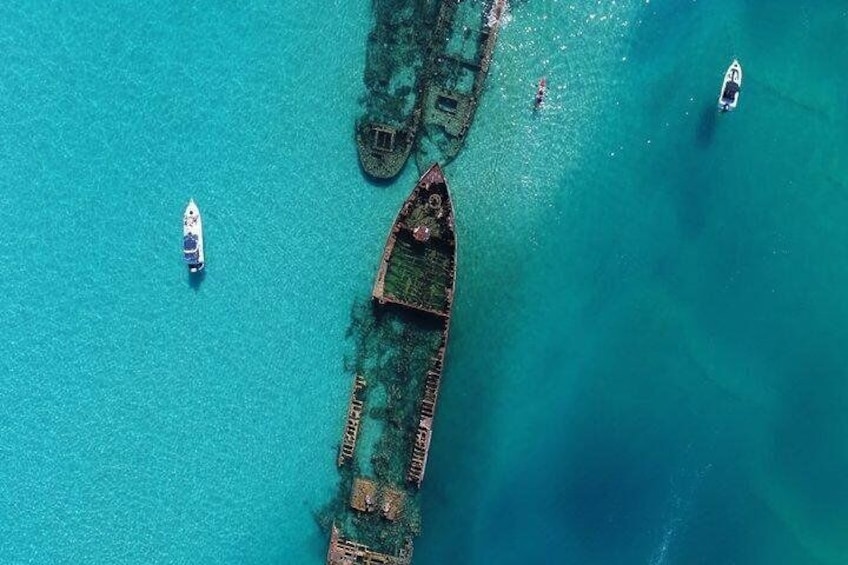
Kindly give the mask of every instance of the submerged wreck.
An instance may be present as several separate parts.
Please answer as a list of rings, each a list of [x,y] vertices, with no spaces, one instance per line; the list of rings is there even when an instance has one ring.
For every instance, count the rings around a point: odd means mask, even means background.
[[[430,44],[431,29],[438,5],[438,0],[373,0],[374,26],[368,37],[364,80],[367,92],[363,100],[364,112],[355,125],[355,137],[361,166],[369,176],[379,179],[390,179],[398,174],[407,160],[416,137],[421,117],[419,97],[423,89],[423,73]]]
[[[327,565],[408,565],[412,560],[413,539],[420,531],[419,488],[424,478],[443,367],[455,286],[456,250],[453,207],[442,169],[434,164],[420,179],[401,209],[389,234],[372,293],[372,309],[361,323],[367,346],[360,346],[346,420],[337,460],[341,476],[339,493],[325,510],[326,526],[331,530]]]
[[[506,0],[465,0],[460,2],[446,1],[442,3],[432,49],[427,66],[427,84],[422,100],[422,123],[416,154],[419,170],[429,163],[437,162],[443,165],[449,164],[462,148],[482,95],[499,31],[506,12]]]

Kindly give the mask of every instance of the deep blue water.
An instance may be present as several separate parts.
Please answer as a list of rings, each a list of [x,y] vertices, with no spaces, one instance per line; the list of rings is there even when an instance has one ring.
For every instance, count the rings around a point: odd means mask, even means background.
[[[457,209],[460,271],[448,362],[424,493],[424,532],[416,544],[415,563],[840,564],[848,562],[848,411],[846,262],[848,150],[848,7],[826,0],[801,5],[760,1],[571,3],[514,1],[466,150],[447,170]],[[335,453],[351,379],[343,369],[352,304],[367,297],[388,226],[417,176],[411,163],[391,186],[373,186],[360,176],[352,138],[369,24],[369,3],[206,5],[151,2],[136,7],[17,2],[0,6],[0,297],[0,563],[322,563],[327,545],[311,514],[333,494]],[[180,262],[179,215],[191,196],[205,213],[208,271],[201,283],[191,285]],[[737,56],[746,70],[739,111],[720,117],[712,110],[724,69]],[[545,74],[551,94],[541,113],[530,111],[536,81]]]

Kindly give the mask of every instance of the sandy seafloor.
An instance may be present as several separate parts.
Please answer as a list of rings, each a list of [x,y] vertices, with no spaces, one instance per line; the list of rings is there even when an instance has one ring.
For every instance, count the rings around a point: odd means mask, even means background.
[[[461,264],[448,361],[424,494],[424,532],[416,544],[415,563],[752,564],[842,564],[848,562],[848,300],[847,222],[848,134],[848,8],[843,1],[579,2],[513,1],[467,149],[447,169],[457,211]],[[311,515],[334,492],[335,456],[351,379],[342,366],[352,305],[367,298],[387,228],[417,176],[412,162],[392,186],[374,186],[361,177],[352,140],[370,19],[370,3],[170,3],[156,0],[140,6],[14,2],[0,6],[0,345],[0,563],[322,563],[327,544]],[[206,225],[208,271],[201,283],[190,284],[179,257],[179,218],[190,195],[201,205]],[[720,117],[712,110],[724,70],[736,56],[746,73],[738,112]],[[550,85],[548,101],[538,114],[530,109],[537,80],[544,74]]]

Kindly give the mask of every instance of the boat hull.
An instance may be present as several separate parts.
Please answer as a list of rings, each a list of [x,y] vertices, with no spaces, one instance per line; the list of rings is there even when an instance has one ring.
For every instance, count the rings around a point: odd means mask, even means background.
[[[205,267],[205,260],[202,219],[199,209],[192,199],[185,209],[183,220],[183,255],[184,261],[187,265],[190,273],[196,273],[202,271]]]
[[[718,99],[718,110],[725,112],[734,111],[737,107],[742,85],[742,67],[738,61],[734,60],[728,68],[724,78]]]
[[[363,171],[371,178],[379,180],[390,180],[398,175],[408,160],[418,126],[418,116],[420,112],[416,111],[404,129],[397,129],[384,124],[374,123],[363,124],[357,128],[356,139],[359,161]]]

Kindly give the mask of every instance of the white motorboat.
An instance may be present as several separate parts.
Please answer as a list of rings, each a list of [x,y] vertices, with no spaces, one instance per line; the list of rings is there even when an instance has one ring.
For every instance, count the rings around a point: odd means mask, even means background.
[[[738,60],[734,60],[728,68],[723,82],[718,101],[718,109],[725,112],[734,110],[737,106],[742,84],[742,69]]]
[[[191,273],[195,273],[203,270],[205,260],[204,255],[202,222],[201,213],[192,198],[190,200],[185,210],[183,221],[183,251],[184,259],[187,264]]]

